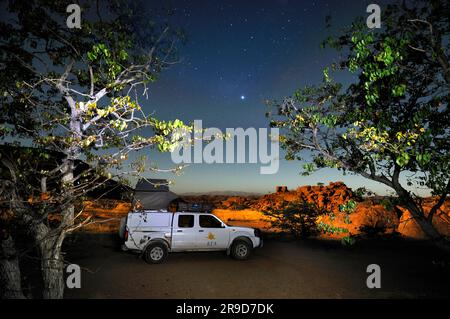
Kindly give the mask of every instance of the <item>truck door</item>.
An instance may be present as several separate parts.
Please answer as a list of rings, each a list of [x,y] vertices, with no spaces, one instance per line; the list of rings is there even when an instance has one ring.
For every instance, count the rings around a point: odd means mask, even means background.
[[[213,250],[218,249],[225,249],[228,247],[229,237],[229,231],[226,227],[219,219],[212,215],[206,215],[201,214],[203,215],[199,215],[198,240],[198,244],[200,249],[209,249]]]
[[[197,245],[196,244],[197,227],[194,227],[195,221],[195,214],[176,214],[173,224],[172,241],[172,251],[188,250],[195,249]]]

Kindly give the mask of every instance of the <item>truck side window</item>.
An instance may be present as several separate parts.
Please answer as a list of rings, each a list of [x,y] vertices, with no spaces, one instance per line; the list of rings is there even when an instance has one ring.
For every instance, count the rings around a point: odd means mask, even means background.
[[[179,215],[178,220],[178,227],[183,228],[192,228],[194,225],[194,215]]]
[[[199,224],[200,222],[200,227],[207,228],[222,228],[222,223],[212,216],[204,215],[200,215]]]

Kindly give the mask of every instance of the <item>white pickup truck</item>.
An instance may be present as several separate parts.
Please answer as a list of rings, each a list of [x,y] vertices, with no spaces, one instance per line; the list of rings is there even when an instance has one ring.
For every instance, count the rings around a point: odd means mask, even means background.
[[[119,235],[124,239],[123,249],[141,252],[145,261],[149,263],[162,263],[167,257],[169,252],[196,251],[225,251],[237,260],[244,260],[248,258],[252,250],[263,245],[261,233],[258,229],[229,226],[215,216],[209,213],[179,212],[174,213],[155,211],[142,211],[138,212],[130,212],[127,217],[122,220]]]

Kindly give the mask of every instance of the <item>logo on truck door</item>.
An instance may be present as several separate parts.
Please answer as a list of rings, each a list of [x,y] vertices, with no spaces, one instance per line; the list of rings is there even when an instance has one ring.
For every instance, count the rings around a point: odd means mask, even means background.
[[[216,246],[217,244],[217,242],[216,241],[212,241],[216,239],[215,235],[211,232],[209,232],[207,238],[208,239],[207,246]]]

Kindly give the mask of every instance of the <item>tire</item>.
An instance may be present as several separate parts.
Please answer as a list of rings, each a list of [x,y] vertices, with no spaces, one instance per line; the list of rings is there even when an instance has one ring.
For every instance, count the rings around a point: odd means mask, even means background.
[[[247,260],[249,257],[251,253],[252,247],[246,240],[235,240],[232,245],[231,250],[231,255],[234,259],[239,260]]]
[[[120,238],[123,239],[124,239],[124,236],[126,228],[126,223],[127,219],[126,217],[122,217],[120,220],[120,224],[118,233]]]
[[[144,252],[143,257],[146,262],[150,264],[158,264],[164,262],[168,255],[168,248],[166,244],[161,242],[154,242],[149,244],[146,248]]]

